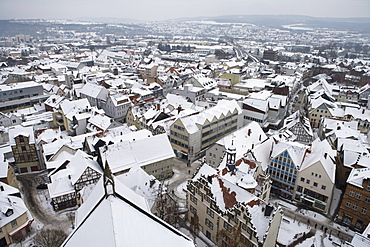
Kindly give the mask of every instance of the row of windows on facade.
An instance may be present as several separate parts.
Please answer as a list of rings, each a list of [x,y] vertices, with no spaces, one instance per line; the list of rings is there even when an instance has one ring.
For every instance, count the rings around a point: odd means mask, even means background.
[[[310,179],[306,179],[303,177],[301,177],[300,181],[303,182],[307,181],[305,182],[308,184],[312,183],[311,182],[311,181]],[[313,186],[316,187],[318,187],[318,183],[317,182],[313,182]],[[321,188],[322,190],[326,190],[326,186],[324,185],[322,185]],[[321,178],[321,175],[319,175],[319,178]]]
[[[213,126],[220,124],[223,122],[228,120],[232,118],[237,116],[238,114],[239,113],[235,113],[233,114],[228,116],[224,118],[219,119],[219,120],[203,126],[202,129],[206,129]],[[234,121],[236,121],[235,119]]]
[[[175,131],[171,130],[170,129],[170,134],[176,137],[185,141],[188,141],[188,136],[183,135]]]
[[[237,129],[237,126],[236,125],[232,126],[232,127],[225,130],[220,133],[219,133],[216,135],[209,137],[208,139],[202,140],[202,145],[204,145],[215,140],[218,140],[219,139],[228,133],[229,133]],[[236,119],[235,122],[232,124],[236,123]]]
[[[366,207],[362,207],[361,209],[361,213],[364,214],[368,213],[367,212],[367,208]],[[354,203],[352,206],[352,210],[357,211],[358,207],[358,206],[359,205]],[[346,203],[346,207],[351,208],[351,203],[352,205],[351,201],[347,201]]]
[[[254,121],[254,122],[263,123],[263,120],[261,119],[259,119],[247,116],[242,117],[247,120]]]
[[[10,94],[8,95],[12,95],[13,93],[16,94],[19,92],[19,93],[23,93],[23,90],[18,90],[20,91],[15,90],[8,93]],[[7,95],[7,92],[4,92],[3,94],[4,96]]]
[[[349,196],[354,197],[359,200],[362,198],[362,193],[358,192],[356,194],[355,191],[351,190],[349,192]],[[368,203],[370,202],[370,197],[368,196],[365,197],[365,202]],[[369,184],[368,188],[370,186]]]
[[[233,120],[229,122],[218,126],[219,127],[214,128],[202,133],[202,138],[203,138],[213,133],[215,133],[236,123],[237,121],[238,120]]]

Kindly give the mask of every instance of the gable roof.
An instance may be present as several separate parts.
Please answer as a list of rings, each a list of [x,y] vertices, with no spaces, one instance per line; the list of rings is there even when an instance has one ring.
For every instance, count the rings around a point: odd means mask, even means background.
[[[113,173],[115,173],[129,169],[136,164],[143,166],[175,157],[173,150],[166,134],[162,134],[154,136],[148,136],[148,137],[139,139],[127,140],[110,145],[107,146],[107,150],[104,150],[104,147],[101,147],[102,152],[103,164],[107,161]]]
[[[119,246],[172,246],[194,246],[193,241],[177,230],[149,212],[139,204],[136,203],[144,199],[136,194],[116,179],[113,178],[116,187],[114,195],[105,196],[104,192],[103,179],[100,179],[87,201],[78,209],[76,219],[77,227],[64,242],[61,246],[80,246],[82,239],[85,246],[104,246],[108,247]]]

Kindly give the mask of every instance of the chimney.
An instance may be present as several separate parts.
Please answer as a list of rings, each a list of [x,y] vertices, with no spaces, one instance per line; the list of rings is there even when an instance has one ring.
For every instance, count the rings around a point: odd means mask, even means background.
[[[365,109],[363,109],[362,112],[363,115],[365,113]]]
[[[324,153],[324,157],[326,160],[327,157],[327,153]]]
[[[248,129],[248,136],[252,135],[251,134],[251,129]]]

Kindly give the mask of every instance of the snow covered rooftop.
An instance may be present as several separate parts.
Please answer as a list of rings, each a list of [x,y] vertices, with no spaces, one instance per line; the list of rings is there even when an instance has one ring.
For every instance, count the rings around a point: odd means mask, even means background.
[[[144,199],[135,193],[116,179],[114,179],[115,183],[115,191],[114,195],[109,195],[106,199],[104,191],[103,179],[100,180],[86,202],[78,209],[76,219],[76,228],[65,241],[62,246],[79,246],[83,238],[85,246],[105,246],[109,247],[120,246],[157,246],[163,247],[182,246],[186,247],[194,246],[192,240],[171,226],[161,220],[149,212],[143,207]]]
[[[154,136],[149,136],[146,138],[139,139],[127,140],[110,145],[107,146],[107,150],[104,151],[104,147],[101,147],[102,151],[102,156],[104,164],[107,161],[113,173],[120,172],[129,169],[136,164],[143,166],[175,157],[175,156],[166,134],[161,134]]]

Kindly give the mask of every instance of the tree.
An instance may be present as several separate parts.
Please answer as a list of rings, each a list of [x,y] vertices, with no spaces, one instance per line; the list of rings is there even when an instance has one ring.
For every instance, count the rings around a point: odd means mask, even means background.
[[[250,240],[245,237],[241,234],[241,226],[234,225],[229,231],[225,229],[224,228],[217,232],[217,237],[216,237],[218,245],[221,246],[237,247],[242,246],[249,246],[250,244]]]
[[[193,217],[191,217],[189,230],[192,235],[194,239],[194,242],[196,242],[196,237],[198,236],[199,228],[199,218],[196,212]]]
[[[46,247],[57,247],[61,246],[64,241],[67,237],[68,236],[65,232],[61,230],[51,229],[47,229],[43,228],[40,232],[37,233],[34,239],[35,243],[41,246]]]

